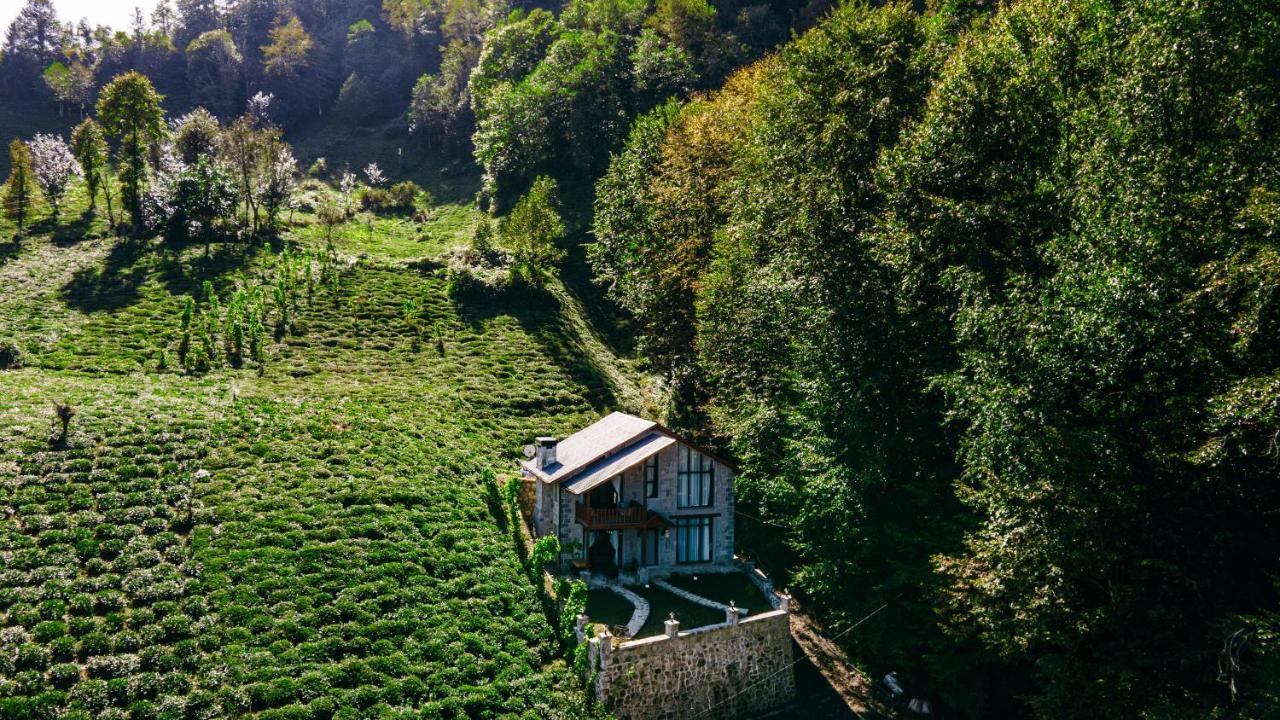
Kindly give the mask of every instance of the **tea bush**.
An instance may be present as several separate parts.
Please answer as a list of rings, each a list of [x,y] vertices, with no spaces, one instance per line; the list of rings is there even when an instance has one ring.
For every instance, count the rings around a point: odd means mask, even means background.
[[[497,297],[451,300],[443,276],[380,258],[343,258],[321,238],[273,254],[245,248],[150,251],[146,241],[99,240],[61,247],[36,237],[0,270],[0,280],[29,277],[0,298],[0,330],[27,349],[22,373],[0,373],[0,507],[12,508],[0,536],[0,718],[579,717],[582,697],[579,681],[560,659],[558,640],[509,537],[489,510],[480,471],[512,467],[528,437],[582,427],[613,402],[599,373],[576,358],[573,330],[557,315],[530,303]],[[176,356],[188,333],[187,353],[210,347],[208,368],[199,375],[157,370],[154,349],[165,346]],[[79,411],[64,448],[49,448],[50,397],[64,399]],[[287,314],[286,333],[262,338],[266,363],[254,359],[244,318],[255,306],[268,329]],[[448,351],[424,353],[413,347],[427,333]],[[232,367],[238,347],[251,374]]]

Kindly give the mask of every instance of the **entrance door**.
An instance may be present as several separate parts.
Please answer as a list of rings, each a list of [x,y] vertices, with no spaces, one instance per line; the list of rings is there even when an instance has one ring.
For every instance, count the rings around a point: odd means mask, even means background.
[[[593,531],[588,557],[593,571],[604,573],[611,576],[615,575],[622,564],[622,555],[619,531],[613,530]]]

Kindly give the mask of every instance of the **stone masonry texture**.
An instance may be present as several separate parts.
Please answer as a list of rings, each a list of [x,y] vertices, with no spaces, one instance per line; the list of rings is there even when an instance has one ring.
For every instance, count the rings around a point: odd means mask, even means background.
[[[686,718],[736,718],[756,713],[789,701],[795,693],[789,614],[783,609],[747,618],[736,624],[717,625],[684,632],[673,638],[663,636],[625,643],[615,647],[600,647],[608,638],[594,640],[592,656],[598,667],[597,694],[620,720],[674,720]]]

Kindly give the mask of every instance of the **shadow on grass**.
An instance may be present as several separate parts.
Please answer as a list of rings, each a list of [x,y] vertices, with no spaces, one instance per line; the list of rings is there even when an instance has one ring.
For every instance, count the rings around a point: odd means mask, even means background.
[[[118,239],[101,266],[78,270],[62,290],[61,297],[68,306],[84,312],[114,311],[131,305],[139,300],[141,287],[153,273],[168,292],[175,295],[198,294],[204,280],[215,280],[245,266],[265,245],[259,241],[248,243],[171,243],[157,240]],[[203,246],[204,252],[199,254],[184,253],[187,248]]]
[[[462,293],[453,298],[460,319],[481,332],[487,321],[495,317],[508,316],[517,320],[521,327],[538,344],[535,349],[564,369],[575,383],[587,389],[587,399],[595,410],[605,410],[616,406],[618,401],[605,375],[576,344],[572,334],[563,320],[563,307],[557,298],[545,290],[531,289],[514,289],[498,292],[488,292],[473,290]]]
[[[59,225],[53,228],[52,241],[55,246],[62,248],[70,247],[84,240],[97,216],[87,210],[76,219],[69,223]]]
[[[22,240],[15,235],[8,242],[0,243],[0,266],[2,266],[19,255],[22,249]]]
[[[579,298],[586,311],[589,322],[606,346],[617,356],[630,356],[634,354],[636,329],[630,315],[609,297],[605,287],[595,282],[594,273],[587,258],[587,245],[595,241],[591,233],[594,198],[594,182],[589,178],[572,176],[561,179],[560,192],[562,212],[569,231],[560,243],[566,255],[561,267],[561,279],[567,290]]]
[[[217,279],[247,266],[257,254],[268,247],[259,239],[246,242],[212,242],[166,243],[163,249],[163,257],[159,267],[158,279],[168,292],[175,295],[199,295],[203,281],[210,280],[217,286]],[[282,247],[282,242],[277,239],[270,242],[269,248]],[[202,252],[195,254],[183,252],[190,248],[203,248]]]
[[[108,311],[123,308],[135,302],[139,296],[139,290],[148,273],[146,258],[154,246],[149,240],[121,239],[116,242],[101,266],[78,270],[61,291],[61,297],[68,306],[83,312]]]

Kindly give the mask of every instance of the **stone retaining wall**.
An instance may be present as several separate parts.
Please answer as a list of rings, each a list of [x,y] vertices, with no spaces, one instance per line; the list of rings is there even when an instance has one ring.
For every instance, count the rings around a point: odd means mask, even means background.
[[[787,702],[795,693],[791,636],[789,628],[789,602],[784,598],[779,609],[740,620],[736,613],[726,612],[726,623],[681,632],[677,621],[667,620],[667,635],[616,644],[609,634],[590,639],[589,658],[597,672],[596,695],[621,720],[700,718],[737,718]]]

